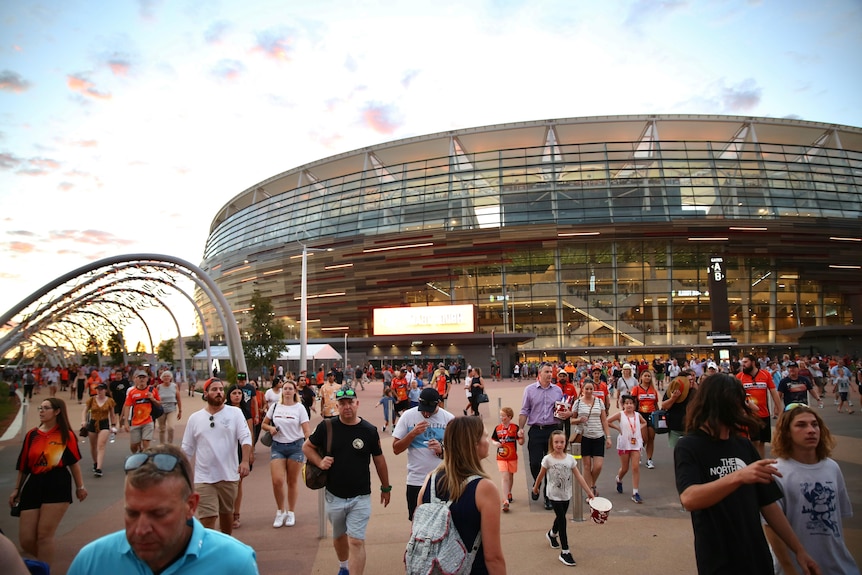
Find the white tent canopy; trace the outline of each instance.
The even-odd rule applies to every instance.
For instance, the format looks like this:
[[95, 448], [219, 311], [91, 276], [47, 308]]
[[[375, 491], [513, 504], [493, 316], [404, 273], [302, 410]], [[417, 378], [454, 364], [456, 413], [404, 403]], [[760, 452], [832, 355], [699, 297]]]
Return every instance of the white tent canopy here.
[[[307, 358], [313, 360], [339, 360], [343, 357], [329, 344], [307, 344]], [[288, 350], [281, 353], [279, 357], [279, 361], [300, 360], [300, 345], [290, 345]], [[231, 359], [228, 346], [211, 346], [210, 350], [212, 359], [225, 360]], [[194, 359], [199, 360], [206, 360], [207, 356], [206, 349], [194, 355]]]

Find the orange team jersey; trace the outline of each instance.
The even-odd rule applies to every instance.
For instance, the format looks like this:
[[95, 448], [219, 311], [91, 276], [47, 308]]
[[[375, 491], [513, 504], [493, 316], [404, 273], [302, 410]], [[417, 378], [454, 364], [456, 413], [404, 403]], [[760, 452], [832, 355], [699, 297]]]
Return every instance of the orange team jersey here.
[[593, 395], [598, 398], [604, 403], [606, 408], [609, 406], [607, 397], [608, 399], [609, 392], [608, 387], [606, 383], [602, 381], [602, 382], [597, 385], [593, 381], [594, 387]]
[[153, 396], [156, 400], [161, 401], [158, 390], [154, 388], [146, 388], [142, 390], [135, 387], [128, 390], [126, 397], [125, 405], [130, 406], [132, 410], [132, 415], [131, 426], [138, 426], [153, 422], [151, 415], [152, 409], [152, 404], [147, 397], [149, 390], [152, 389]]
[[746, 394], [750, 396], [750, 403], [755, 403], [758, 409], [758, 417], [763, 418], [767, 418], [770, 416], [768, 406], [768, 397], [770, 389], [776, 389], [772, 377], [764, 370], [760, 369], [753, 378], [749, 375], [743, 372], [738, 373], [736, 377], [742, 384]]
[[323, 371], [318, 371], [316, 375], [316, 384], [321, 387], [324, 383], [325, 378], [324, 373]]
[[492, 434], [492, 439], [502, 444], [497, 449], [497, 460], [514, 461], [518, 460], [517, 447], [517, 438], [519, 427], [511, 422], [507, 427], [501, 424], [496, 427]]
[[638, 399], [638, 410], [640, 413], [649, 414], [657, 410], [658, 394], [654, 386], [651, 385], [645, 390], [642, 385], [636, 385], [631, 391], [631, 395]]
[[447, 377], [445, 374], [440, 374], [437, 378], [436, 382], [436, 386], [437, 390], [441, 397], [443, 397], [446, 395]]
[[402, 378], [393, 378], [391, 385], [392, 389], [396, 392], [397, 401], [399, 402], [408, 400], [408, 391], [407, 393], [408, 385], [406, 379]]
[[63, 445], [59, 426], [56, 426], [47, 432], [43, 432], [36, 428], [28, 432], [25, 442], [17, 463], [16, 469], [37, 475], [46, 473], [56, 468], [69, 467], [81, 459], [77, 438], [70, 430], [66, 445]]
[[102, 379], [96, 371], [87, 379], [87, 384], [90, 396], [95, 396], [98, 392], [97, 388], [98, 384], [103, 383]]
[[557, 384], [561, 389], [568, 402], [571, 403], [571, 399], [578, 396], [576, 387], [571, 383], [568, 380], [565, 385], [560, 385], [559, 382]]

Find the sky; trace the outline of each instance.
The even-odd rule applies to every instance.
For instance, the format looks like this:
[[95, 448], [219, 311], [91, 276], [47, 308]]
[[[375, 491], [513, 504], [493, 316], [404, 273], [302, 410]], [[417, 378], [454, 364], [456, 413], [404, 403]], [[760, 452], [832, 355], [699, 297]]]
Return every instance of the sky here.
[[[104, 257], [130, 253], [164, 253], [198, 264], [215, 212], [233, 197], [264, 179], [314, 160], [387, 141], [461, 128], [540, 119], [633, 114], [715, 114], [765, 116], [862, 126], [862, 73], [862, 0], [546, 0], [364, 0], [110, 0], [12, 0], [0, 4], [0, 313], [60, 275]], [[156, 341], [177, 335], [171, 322], [155, 333]], [[191, 310], [186, 310], [183, 333], [193, 333]]]

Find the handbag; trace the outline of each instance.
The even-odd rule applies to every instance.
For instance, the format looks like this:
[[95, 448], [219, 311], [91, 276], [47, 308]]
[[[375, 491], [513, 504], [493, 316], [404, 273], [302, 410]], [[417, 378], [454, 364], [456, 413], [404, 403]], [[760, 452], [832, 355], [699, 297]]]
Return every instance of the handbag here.
[[85, 423], [84, 425], [82, 425], [79, 431], [79, 436], [83, 438], [84, 438], [88, 437], [89, 433], [88, 427]]
[[[306, 461], [302, 469], [303, 480], [308, 488], [315, 490], [325, 487], [327, 482], [328, 470], [324, 470], [311, 463]], [[317, 450], [321, 457], [326, 457], [331, 450], [332, 440], [332, 422], [331, 418], [327, 418], [324, 422], [327, 434], [326, 447], [325, 451], [321, 453], [319, 449]]]
[[[268, 431], [264, 431], [261, 435], [259, 439], [260, 443], [267, 447], [271, 447], [273, 440], [272, 434]], [[274, 415], [275, 403], [272, 407], [272, 413]], [[270, 418], [272, 423], [272, 416], [267, 414], [266, 418]]]
[[[575, 436], [571, 443], [582, 443], [583, 435], [586, 429], [586, 423], [583, 424], [577, 424], [573, 426], [572, 430]], [[590, 408], [587, 417], [588, 421], [596, 402], [594, 398], [594, 401]], [[580, 405], [580, 399], [577, 399], [576, 405]], [[574, 414], [578, 412], [576, 408], [573, 407]]]
[[[151, 416], [154, 421], [164, 415], [164, 409], [160, 403], [158, 403], [154, 400], [150, 399], [151, 407]], [[150, 393], [154, 392], [153, 391], [153, 386], [150, 386]]]
[[669, 432], [668, 424], [667, 419], [667, 411], [659, 409], [653, 412], [650, 416], [652, 425], [655, 430], [656, 434], [665, 434]]
[[477, 399], [477, 403], [487, 403], [489, 402], [489, 398], [488, 394], [482, 392], [478, 394]]

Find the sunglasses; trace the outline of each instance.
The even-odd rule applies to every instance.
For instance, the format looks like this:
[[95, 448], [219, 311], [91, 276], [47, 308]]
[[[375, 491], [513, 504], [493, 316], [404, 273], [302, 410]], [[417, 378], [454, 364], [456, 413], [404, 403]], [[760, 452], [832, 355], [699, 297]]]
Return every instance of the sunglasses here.
[[125, 461], [124, 466], [125, 473], [135, 470], [152, 461], [157, 470], [165, 473], [169, 473], [175, 470], [178, 466], [189, 487], [193, 489], [190, 479], [184, 467], [180, 463], [180, 458], [172, 454], [166, 453], [157, 453], [153, 454], [141, 453], [137, 453], [129, 456]]
[[784, 409], [785, 412], [787, 412], [797, 408], [804, 408], [811, 409], [810, 406], [804, 403], [798, 402], [792, 402], [794, 403], [787, 404]]
[[348, 389], [346, 390], [341, 390], [337, 391], [335, 395], [336, 399], [349, 398], [356, 398], [356, 392], [352, 389]]
[[210, 427], [213, 428], [215, 427], [214, 418], [213, 414], [212, 416], [211, 414], [209, 418], [210, 423]]

